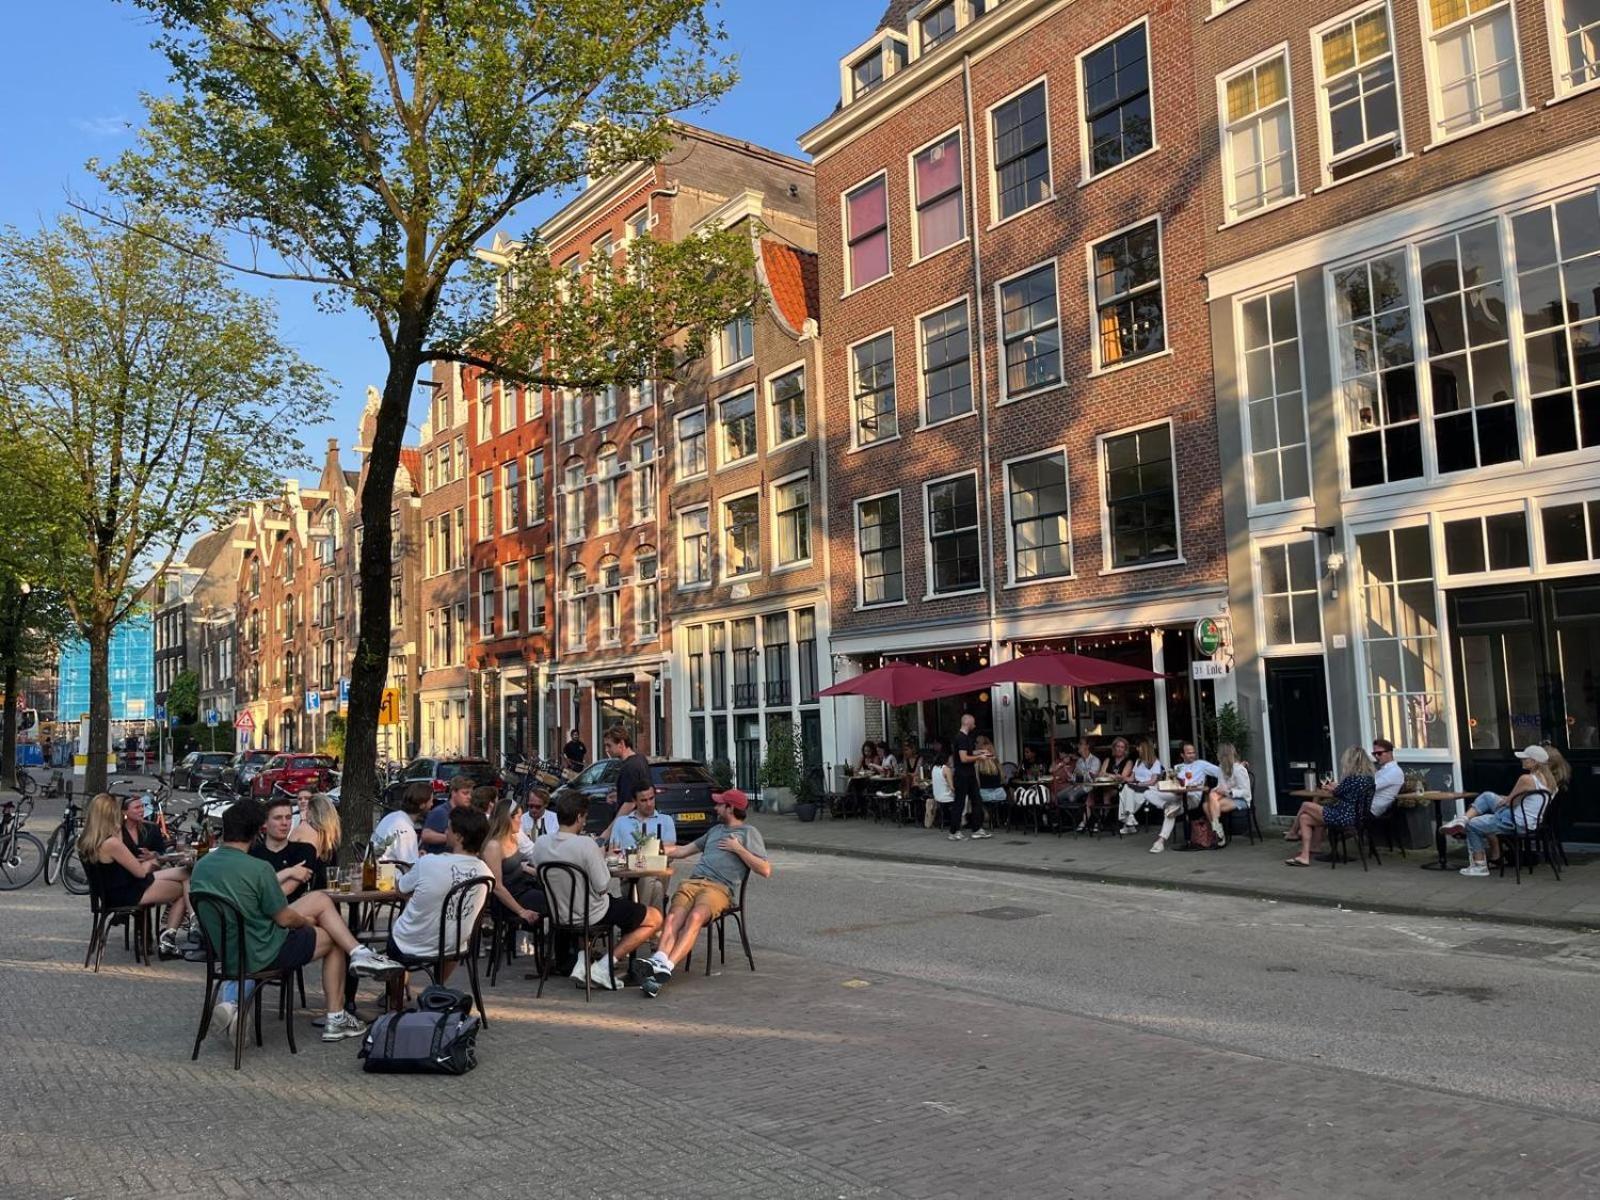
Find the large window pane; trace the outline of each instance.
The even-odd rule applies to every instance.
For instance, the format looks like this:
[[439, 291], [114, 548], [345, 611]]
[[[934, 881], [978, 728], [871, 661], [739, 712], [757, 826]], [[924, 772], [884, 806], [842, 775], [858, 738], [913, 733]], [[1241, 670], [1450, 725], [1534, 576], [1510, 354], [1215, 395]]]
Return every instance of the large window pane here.
[[1402, 748], [1442, 748], [1447, 740], [1445, 700], [1440, 667], [1440, 641], [1435, 608], [1431, 561], [1426, 526], [1358, 535], [1358, 576], [1364, 620], [1362, 637], [1367, 666], [1367, 696], [1374, 724], [1374, 736], [1386, 737]]
[[1309, 495], [1309, 479], [1295, 290], [1292, 284], [1241, 304], [1239, 337], [1242, 350], [1242, 390], [1245, 403], [1253, 498], [1258, 505], [1303, 498]]
[[1045, 199], [1049, 193], [1049, 154], [1047, 114], [1045, 108], [1045, 84], [1041, 82], [1020, 95], [994, 108], [992, 116], [992, 136], [997, 216], [1003, 220]]
[[1069, 521], [1069, 503], [1066, 458], [1062, 451], [1011, 464], [1008, 468], [1012, 577], [1017, 582], [1070, 575], [1072, 569]]
[[895, 392], [893, 338], [892, 333], [886, 333], [853, 348], [852, 361], [854, 383], [855, 439], [858, 446], [898, 436], [898, 427]]
[[1062, 379], [1055, 266], [1049, 264], [1000, 286], [1000, 311], [1005, 360], [1005, 394], [1011, 397], [1059, 383]]
[[1107, 520], [1110, 536], [1108, 567], [1120, 568], [1174, 560], [1178, 557], [1177, 522], [1177, 501], [1172, 463], [1170, 426], [1163, 424], [1105, 439], [1103, 445]]
[[936, 595], [968, 590], [981, 586], [980, 541], [978, 529], [976, 476], [970, 475], [928, 486], [928, 526], [931, 591]]
[[1292, 120], [1286, 55], [1279, 55], [1240, 71], [1224, 82], [1225, 151], [1229, 217], [1238, 217], [1288, 197], [1296, 192], [1296, 173], [1293, 155]]
[[1351, 487], [1365, 487], [1422, 476], [1422, 464], [1416, 376], [1404, 252], [1397, 252], [1338, 270], [1333, 275], [1338, 326], [1340, 391], [1346, 412]]
[[895, 494], [861, 502], [857, 508], [857, 538], [862, 584], [861, 604], [865, 606], [898, 602], [904, 599], [899, 496]]
[[888, 274], [890, 269], [886, 179], [880, 177], [847, 194], [845, 203], [847, 255], [850, 288], [859, 288]]
[[964, 232], [963, 180], [959, 132], [953, 134], [916, 154], [913, 163], [913, 182], [915, 198], [917, 230], [917, 252], [925, 257], [962, 239]]
[[1542, 456], [1600, 445], [1600, 273], [1600, 190], [1589, 190], [1552, 205], [1516, 216], [1513, 222], [1513, 245], [1521, 302], [1535, 452]]
[[1165, 350], [1165, 336], [1161, 249], [1158, 223], [1153, 221], [1095, 244], [1093, 255], [1099, 365], [1106, 368]]
[[920, 328], [925, 419], [930, 424], [972, 411], [972, 392], [967, 304], [964, 300], [921, 319]]
[[1150, 80], [1146, 28], [1143, 24], [1085, 55], [1082, 66], [1084, 85], [1084, 118], [1088, 125], [1090, 149], [1088, 174], [1095, 175], [1149, 150], [1153, 143], [1150, 96]]

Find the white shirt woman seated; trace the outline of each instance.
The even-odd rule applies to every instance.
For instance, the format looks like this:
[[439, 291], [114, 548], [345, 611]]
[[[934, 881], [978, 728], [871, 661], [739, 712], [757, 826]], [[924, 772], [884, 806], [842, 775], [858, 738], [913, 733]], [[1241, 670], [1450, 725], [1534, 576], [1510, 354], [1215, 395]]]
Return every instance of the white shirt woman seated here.
[[1156, 754], [1154, 744], [1149, 738], [1140, 742], [1138, 755], [1132, 769], [1132, 784], [1122, 787], [1119, 806], [1124, 832], [1136, 831], [1138, 827], [1136, 815], [1139, 809], [1147, 804], [1156, 804], [1161, 797], [1152, 790], [1163, 774], [1164, 768]]
[[1224, 846], [1226, 838], [1222, 818], [1224, 814], [1236, 811], [1248, 812], [1253, 803], [1251, 780], [1247, 764], [1239, 760], [1236, 749], [1232, 743], [1222, 743], [1218, 748], [1219, 784], [1204, 801], [1206, 814], [1217, 839], [1217, 846]]

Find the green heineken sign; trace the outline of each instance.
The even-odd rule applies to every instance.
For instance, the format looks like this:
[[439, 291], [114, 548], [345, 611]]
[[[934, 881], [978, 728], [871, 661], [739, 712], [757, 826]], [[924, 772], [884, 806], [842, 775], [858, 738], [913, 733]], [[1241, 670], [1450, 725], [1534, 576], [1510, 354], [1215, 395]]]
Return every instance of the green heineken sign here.
[[1225, 639], [1223, 625], [1217, 618], [1207, 617], [1197, 621], [1194, 631], [1195, 642], [1198, 650], [1205, 655], [1213, 655], [1222, 648]]

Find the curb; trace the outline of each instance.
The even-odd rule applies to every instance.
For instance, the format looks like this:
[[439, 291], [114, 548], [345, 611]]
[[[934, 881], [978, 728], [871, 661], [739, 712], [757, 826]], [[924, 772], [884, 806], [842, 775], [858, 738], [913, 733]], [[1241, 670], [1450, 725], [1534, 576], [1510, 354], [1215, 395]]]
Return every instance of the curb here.
[[791, 842], [762, 833], [767, 848], [796, 853], [1069, 880], [1177, 892], [1189, 892], [1383, 914], [1483, 922], [1528, 927], [1552, 928], [1585, 933], [1600, 933], [1600, 922], [1560, 917], [1544, 917], [1522, 914], [1475, 913], [1426, 905], [1405, 905], [1381, 902], [1353, 902], [1347, 898], [1312, 894], [1288, 894], [1251, 886], [1204, 881], [1178, 881], [1079, 869], [974, 860], [958, 860], [917, 853], [890, 853], [882, 851]]

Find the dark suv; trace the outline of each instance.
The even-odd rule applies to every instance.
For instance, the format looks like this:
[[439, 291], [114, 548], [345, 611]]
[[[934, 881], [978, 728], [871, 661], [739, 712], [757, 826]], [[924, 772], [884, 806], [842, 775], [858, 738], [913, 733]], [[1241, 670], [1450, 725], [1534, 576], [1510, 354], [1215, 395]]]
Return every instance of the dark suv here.
[[179, 791], [194, 791], [204, 782], [219, 779], [234, 757], [232, 753], [225, 751], [195, 751], [188, 754], [174, 769], [172, 777], [172, 788]]
[[383, 806], [387, 811], [399, 808], [403, 792], [409, 784], [420, 780], [431, 784], [436, 801], [445, 797], [451, 779], [458, 775], [465, 775], [473, 779], [475, 786], [490, 785], [501, 787], [499, 775], [490, 762], [480, 758], [454, 757], [423, 757], [412, 760], [401, 773], [400, 778], [386, 787], [383, 793]]
[[[650, 772], [657, 799], [657, 811], [673, 817], [679, 844], [685, 844], [703, 835], [714, 822], [711, 795], [717, 790], [712, 776], [703, 765], [692, 760], [651, 759]], [[581, 791], [589, 797], [587, 831], [601, 833], [610, 824], [617, 804], [614, 786], [622, 763], [620, 759], [602, 759], [585, 769], [577, 778], [557, 789], [552, 800], [571, 790]]]
[[224, 769], [220, 776], [221, 782], [236, 794], [242, 796], [250, 794], [252, 780], [277, 753], [273, 751], [264, 749], [251, 749], [235, 755], [230, 766]]

